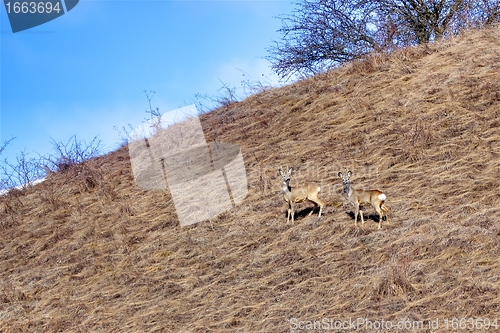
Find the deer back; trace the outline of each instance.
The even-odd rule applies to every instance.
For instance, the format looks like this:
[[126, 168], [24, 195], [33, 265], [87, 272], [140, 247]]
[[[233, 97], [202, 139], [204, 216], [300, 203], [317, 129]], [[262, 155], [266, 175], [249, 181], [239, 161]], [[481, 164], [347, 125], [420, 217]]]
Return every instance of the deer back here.
[[385, 200], [385, 196], [382, 191], [374, 190], [353, 190], [351, 196], [352, 200], [356, 200], [357, 197], [357, 199], [359, 204], [371, 204], [383, 201]]
[[292, 188], [290, 192], [288, 193], [290, 197], [288, 197], [291, 202], [301, 202], [307, 199], [312, 195], [316, 195], [318, 191], [318, 186], [312, 184], [308, 184], [306, 185]]

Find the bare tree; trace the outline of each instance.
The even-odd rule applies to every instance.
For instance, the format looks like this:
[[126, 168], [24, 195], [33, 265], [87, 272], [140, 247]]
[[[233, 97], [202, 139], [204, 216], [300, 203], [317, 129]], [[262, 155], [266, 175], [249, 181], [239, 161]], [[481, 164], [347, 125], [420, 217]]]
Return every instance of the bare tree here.
[[282, 35], [281, 41], [275, 41], [269, 52], [267, 59], [271, 62], [273, 70], [285, 80], [294, 75], [309, 76], [363, 56], [374, 51], [389, 51], [400, 46], [408, 46], [430, 42], [457, 33], [466, 28], [482, 26], [500, 21], [500, 0], [338, 0], [303, 0], [297, 3], [298, 8], [290, 15], [280, 16], [282, 27], [279, 31]]
[[273, 70], [280, 76], [286, 79], [293, 75], [306, 76], [317, 73], [341, 63], [349, 61], [364, 55], [377, 48], [378, 43], [370, 25], [373, 21], [370, 14], [374, 9], [371, 1], [361, 0], [348, 1], [326, 0], [302, 0], [292, 15], [280, 16], [282, 27], [279, 31], [282, 35], [281, 42], [275, 41], [275, 45], [268, 50], [270, 54], [267, 59], [271, 61]]
[[395, 37], [399, 39], [400, 43], [419, 44], [442, 38], [446, 33], [453, 32], [454, 29], [449, 28], [458, 23], [458, 14], [466, 9], [468, 4], [463, 0], [380, 0], [378, 8], [383, 17], [387, 17], [389, 21], [393, 23], [398, 27], [398, 31]]
[[500, 0], [479, 0], [475, 1], [469, 0], [467, 5], [468, 11], [463, 14], [466, 14], [473, 26], [489, 25], [500, 22]]

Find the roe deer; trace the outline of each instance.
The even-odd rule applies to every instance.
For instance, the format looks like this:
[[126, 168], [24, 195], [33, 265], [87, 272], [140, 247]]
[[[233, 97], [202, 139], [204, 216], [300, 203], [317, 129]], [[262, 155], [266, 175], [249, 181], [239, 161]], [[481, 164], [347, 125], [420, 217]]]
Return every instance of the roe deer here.
[[289, 204], [287, 219], [287, 224], [289, 221], [291, 215], [292, 223], [293, 225], [294, 221], [294, 204], [302, 202], [306, 200], [311, 201], [315, 206], [311, 212], [310, 211], [309, 217], [313, 213], [315, 208], [319, 205], [320, 209], [319, 216], [320, 218], [324, 204], [317, 196], [320, 191], [320, 187], [316, 185], [312, 184], [308, 184], [303, 186], [291, 188], [289, 182], [290, 184], [290, 175], [293, 168], [289, 168], [286, 174], [281, 167], [279, 171], [283, 179], [283, 185], [282, 189], [284, 200]]
[[350, 183], [351, 171], [347, 171], [347, 174], [345, 175], [341, 172], [338, 173], [339, 178], [343, 180], [344, 192], [347, 196], [349, 201], [354, 207], [355, 220], [355, 224], [357, 227], [357, 221], [358, 213], [360, 213], [362, 224], [364, 224], [363, 212], [360, 209], [360, 205], [365, 204], [371, 204], [375, 209], [379, 215], [379, 224], [378, 229], [381, 229], [382, 218], [385, 213], [387, 223], [389, 223], [388, 216], [388, 208], [384, 204], [386, 199], [386, 195], [382, 192], [378, 190], [361, 190], [353, 189]]

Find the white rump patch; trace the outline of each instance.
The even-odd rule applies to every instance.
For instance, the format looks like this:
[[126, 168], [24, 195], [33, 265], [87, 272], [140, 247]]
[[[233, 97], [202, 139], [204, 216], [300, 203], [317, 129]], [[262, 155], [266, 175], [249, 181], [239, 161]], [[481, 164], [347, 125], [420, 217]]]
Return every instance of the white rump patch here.
[[319, 186], [318, 188], [318, 192], [320, 192], [321, 188]]
[[383, 194], [378, 195], [378, 198], [383, 201], [384, 200], [386, 200], [386, 195], [382, 193]]

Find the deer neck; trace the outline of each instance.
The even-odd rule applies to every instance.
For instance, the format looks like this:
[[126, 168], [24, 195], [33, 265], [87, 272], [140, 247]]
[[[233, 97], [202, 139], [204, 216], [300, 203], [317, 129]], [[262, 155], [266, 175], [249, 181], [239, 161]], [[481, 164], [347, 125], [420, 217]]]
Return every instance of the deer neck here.
[[344, 186], [344, 193], [348, 196], [350, 196], [351, 195], [353, 191], [351, 187], [350, 182], [347, 182], [343, 184]]
[[291, 188], [289, 184], [289, 180], [287, 180], [283, 182], [282, 192], [285, 193], [291, 192]]

